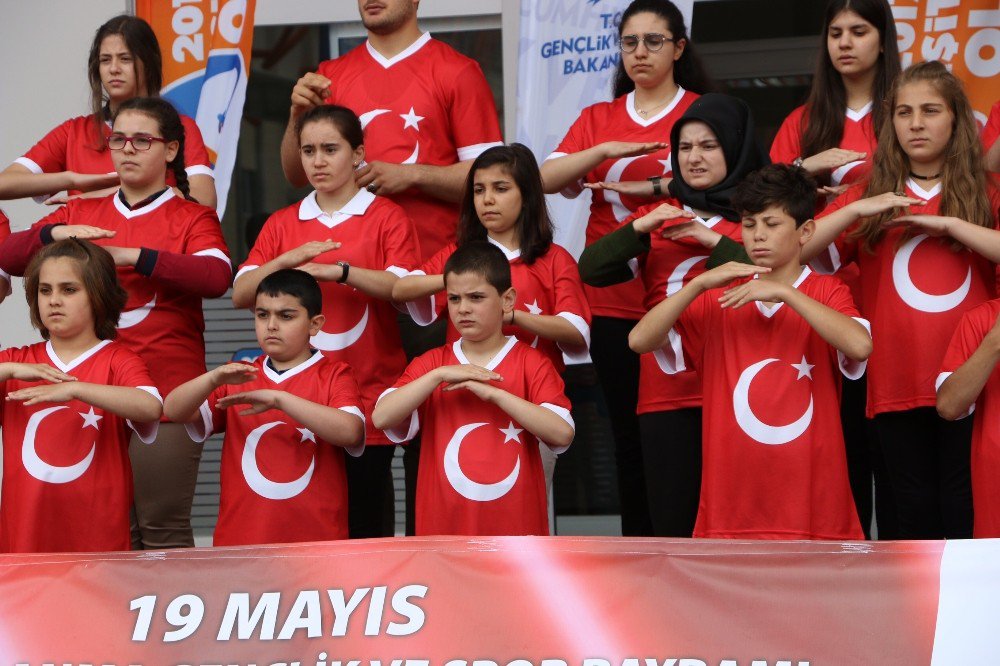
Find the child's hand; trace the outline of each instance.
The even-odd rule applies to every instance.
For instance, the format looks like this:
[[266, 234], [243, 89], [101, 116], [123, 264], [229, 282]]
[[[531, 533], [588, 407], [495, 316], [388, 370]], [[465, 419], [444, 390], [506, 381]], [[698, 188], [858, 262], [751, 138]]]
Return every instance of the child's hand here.
[[951, 225], [955, 222], [957, 218], [926, 214], [911, 214], [901, 216], [887, 222], [884, 226], [891, 227], [908, 225], [923, 233], [933, 237], [939, 237], [949, 235]]
[[783, 302], [789, 286], [775, 281], [755, 279], [726, 290], [719, 299], [721, 307], [726, 308], [730, 307], [736, 309], [750, 302], [757, 301], [776, 303]]
[[69, 382], [77, 380], [76, 378], [68, 374], [62, 372], [51, 366], [43, 364], [6, 363], [2, 365], [11, 378], [26, 381], [43, 381], [53, 383]]
[[343, 268], [337, 264], [322, 264], [310, 262], [299, 265], [298, 269], [310, 274], [318, 281], [322, 282], [325, 281], [336, 282], [343, 278]]
[[471, 392], [479, 398], [485, 401], [490, 401], [492, 396], [496, 395], [496, 392], [502, 390], [500, 388], [485, 382], [470, 379], [465, 381], [451, 384], [442, 390], [446, 391], [467, 390]]
[[123, 267], [133, 267], [137, 264], [140, 254], [140, 248], [136, 248], [109, 246], [103, 248], [108, 251], [114, 260], [116, 266]]
[[89, 225], [58, 225], [53, 227], [51, 233], [53, 240], [62, 240], [73, 237], [83, 240], [95, 240], [103, 238], [113, 238], [116, 232]]
[[258, 370], [256, 366], [250, 364], [239, 362], [234, 362], [215, 368], [212, 372], [212, 379], [213, 385], [218, 386], [225, 384], [236, 385], [248, 382], [254, 380], [257, 376]]
[[831, 148], [814, 155], [807, 158], [802, 162], [802, 167], [811, 174], [827, 172], [838, 168], [848, 163], [865, 159], [867, 153], [838, 148]]
[[727, 263], [712, 269], [692, 279], [692, 282], [697, 282], [700, 287], [705, 290], [725, 286], [737, 279], [750, 277], [756, 274], [770, 272], [771, 268], [736, 262], [727, 262]]
[[649, 233], [661, 227], [665, 221], [681, 218], [693, 219], [695, 214], [678, 208], [670, 204], [664, 203], [659, 206], [647, 214], [637, 219], [633, 223], [633, 227], [637, 233]]
[[455, 384], [471, 380], [480, 382], [497, 381], [502, 381], [502, 377], [499, 374], [476, 365], [470, 364], [459, 364], [461, 365], [442, 366], [437, 369], [438, 380], [442, 383]]
[[667, 226], [659, 232], [663, 238], [676, 241], [685, 238], [692, 238], [708, 250], [716, 247], [721, 239], [721, 234], [696, 221]]
[[[641, 180], [637, 181], [599, 181], [591, 183], [584, 183], [584, 188], [592, 190], [606, 190], [616, 192], [627, 196], [639, 198], [651, 198], [655, 197], [652, 183], [646, 180]], [[664, 178], [661, 182], [661, 187], [664, 192], [670, 178]]]
[[926, 203], [925, 201], [896, 193], [885, 193], [880, 195], [858, 200], [849, 205], [858, 217], [868, 217], [878, 215], [895, 208], [904, 208], [910, 205], [922, 205]]
[[47, 384], [25, 388], [8, 394], [8, 399], [23, 402], [25, 406], [29, 406], [44, 402], [67, 402], [76, 398], [80, 384], [75, 382], [63, 382], [65, 383]]
[[300, 246], [281, 255], [282, 264], [288, 267], [296, 268], [306, 263], [311, 261], [320, 255], [341, 247], [341, 243], [327, 239], [323, 241], [314, 241], [308, 242]]
[[246, 416], [261, 413], [268, 410], [279, 408], [280, 391], [265, 389], [260, 389], [252, 391], [244, 392], [227, 396], [216, 402], [216, 408], [225, 409], [235, 405], [249, 405], [249, 408], [239, 411], [239, 416]]
[[601, 150], [605, 160], [626, 157], [646, 155], [659, 151], [668, 147], [668, 144], [663, 142], [633, 142], [609, 141], [601, 144], [597, 147]]

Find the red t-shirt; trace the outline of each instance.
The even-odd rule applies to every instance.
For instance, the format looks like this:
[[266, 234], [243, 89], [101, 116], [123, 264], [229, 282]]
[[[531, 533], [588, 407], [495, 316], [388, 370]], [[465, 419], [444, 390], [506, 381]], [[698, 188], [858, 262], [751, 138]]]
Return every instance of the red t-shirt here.
[[[132, 473], [128, 455], [131, 425], [123, 418], [77, 400], [61, 403], [43, 403], [27, 406], [22, 402], [5, 399], [8, 393], [44, 383], [11, 379], [0, 383], [0, 422], [3, 439], [3, 479], [0, 503], [0, 552], [68, 552], [130, 550], [129, 512], [132, 499]], [[143, 361], [121, 344], [104, 340], [65, 365], [47, 342], [0, 351], [0, 363], [6, 362], [50, 365], [87, 383], [139, 388], [159, 397]], [[135, 425], [145, 441], [155, 439], [156, 423]]]
[[[255, 359], [259, 374], [252, 382], [236, 385], [222, 385], [213, 391], [201, 408], [202, 423], [187, 428], [195, 441], [202, 441], [214, 432], [226, 432], [222, 449], [219, 516], [213, 539], [213, 545], [223, 546], [344, 539], [348, 537], [347, 518], [347, 490], [343, 449], [325, 442], [286, 414], [275, 410], [244, 416], [238, 413], [247, 407], [239, 405], [223, 410], [216, 407], [217, 401], [229, 395], [263, 389], [284, 391], [318, 404], [339, 409], [364, 421], [358, 387], [348, 366], [317, 353], [299, 365], [279, 373], [269, 366], [266, 357]], [[360, 456], [364, 445], [348, 453]]]
[[[846, 108], [843, 135], [837, 147], [848, 150], [867, 153], [866, 159], [849, 163], [831, 172], [831, 185], [851, 184], [858, 181], [870, 172], [870, 166], [877, 147], [877, 138], [872, 119], [872, 104], [870, 103], [857, 112]], [[783, 122], [773, 141], [770, 152], [772, 163], [790, 163], [798, 157], [811, 157], [807, 155], [802, 155], [801, 140], [805, 127], [803, 123], [805, 112], [805, 106], [799, 106]]]
[[[373, 270], [385, 270], [402, 277], [417, 264], [416, 231], [403, 209], [388, 199], [361, 190], [342, 210], [332, 216], [325, 214], [317, 205], [314, 192], [300, 202], [276, 212], [267, 220], [247, 258], [236, 275], [252, 270], [305, 243], [330, 239], [342, 243], [341, 247], [317, 257], [314, 262], [331, 265], [344, 260], [352, 266]], [[360, 386], [364, 411], [368, 421], [368, 444], [389, 444], [383, 433], [370, 425], [370, 415], [378, 396], [399, 377], [406, 365], [406, 358], [401, 343], [396, 310], [389, 301], [372, 297], [345, 284], [324, 281], [319, 283], [323, 294], [323, 310], [326, 320], [322, 330], [311, 339], [312, 345], [333, 359], [349, 363]]]
[[[715, 538], [794, 539], [864, 539], [850, 490], [840, 418], [840, 370], [854, 378], [862, 373], [864, 364], [848, 362], [786, 303], [769, 308], [756, 301], [737, 309], [722, 309], [717, 300], [725, 289], [714, 289], [701, 294], [684, 312], [675, 328], [685, 355], [703, 378], [703, 469], [700, 504], [693, 536]], [[847, 287], [835, 277], [818, 275], [805, 266], [794, 286], [805, 295], [845, 315], [859, 317]]]
[[[634, 109], [634, 92], [608, 102], [598, 103], [584, 109], [555, 151], [546, 159], [550, 159], [578, 152], [608, 141], [643, 142], [669, 142], [672, 127], [699, 95], [680, 88], [675, 98], [654, 116], [644, 120]], [[671, 148], [664, 149], [648, 155], [604, 161], [583, 177], [585, 182], [613, 182], [643, 180], [649, 177], [671, 175]], [[644, 314], [642, 285], [637, 279], [620, 284], [602, 288], [584, 287], [594, 315], [638, 320]], [[636, 200], [607, 190], [593, 191], [586, 236], [588, 245], [614, 230], [647, 200]]]
[[[141, 274], [131, 267], [118, 267], [118, 280], [128, 293], [128, 301], [119, 321], [118, 341], [141, 356], [147, 364], [157, 387], [164, 396], [181, 384], [205, 372], [204, 322], [201, 296], [178, 290], [167, 284]], [[116, 193], [104, 198], [72, 200], [35, 224], [32, 229], [52, 224], [90, 225], [114, 231], [114, 238], [96, 240], [97, 245], [150, 249], [181, 254], [205, 256], [229, 263], [228, 253], [216, 212], [212, 209], [176, 196], [168, 189], [149, 204], [129, 211]]]
[[[996, 481], [1000, 472], [1000, 387], [1000, 369], [994, 368], [974, 405], [974, 417], [971, 462], [974, 515], [974, 537], [979, 538], [1000, 538], [1000, 488]], [[1000, 300], [991, 300], [977, 306], [964, 314], [946, 351], [939, 376], [936, 382], [937, 388], [954, 372], [965, 363], [979, 347], [1000, 316]]]
[[[416, 535], [549, 535], [546, 491], [538, 440], [499, 408], [464, 390], [444, 392], [443, 385], [436, 388], [409, 420], [386, 433], [396, 442], [408, 441], [422, 428], [420, 460], [417, 485]], [[502, 388], [512, 394], [553, 411], [572, 425], [569, 402], [565, 395], [563, 382], [545, 355], [510, 336], [508, 342], [487, 367], [503, 376]], [[432, 350], [413, 360], [391, 391], [443, 365], [469, 364], [461, 348], [461, 340], [452, 344]]]
[[[0, 243], [11, 234], [10, 229], [9, 219], [1, 208], [0, 210]], [[11, 293], [10, 283], [11, 283], [10, 275], [0, 268], [0, 296], [5, 296]]]
[[[328, 102], [348, 107], [359, 116], [365, 129], [366, 160], [401, 164], [422, 164], [442, 166], [473, 159], [491, 146], [500, 145], [502, 140], [497, 113], [491, 91], [477, 63], [424, 33], [415, 43], [391, 59], [383, 58], [367, 41], [340, 58], [321, 63], [317, 72], [332, 81]], [[426, 260], [446, 244], [454, 241], [458, 209], [456, 205], [412, 189], [390, 197], [404, 209], [417, 226], [422, 260]]]
[[[669, 240], [662, 237], [656, 230], [650, 234], [650, 251], [639, 258], [639, 270], [646, 293], [645, 306], [647, 310], [681, 289], [686, 283], [706, 271], [706, 263], [711, 251], [692, 239]], [[640, 414], [702, 406], [701, 382], [693, 368], [687, 366], [684, 371], [668, 373], [666, 368], [677, 369], [683, 362], [679, 347], [671, 346], [640, 356], [640, 380], [636, 413]], [[696, 217], [696, 221], [742, 244], [741, 225], [718, 216], [706, 220]], [[679, 200], [671, 199], [639, 208], [628, 221], [644, 216], [663, 203], [688, 210]], [[688, 217], [664, 222], [664, 226], [688, 222]], [[668, 362], [665, 357], [668, 353], [674, 356], [674, 362]]]
[[[855, 261], [859, 264], [861, 291], [860, 310], [872, 326], [874, 350], [869, 360], [867, 414], [869, 418], [883, 412], [903, 411], [920, 407], [933, 407], [936, 403], [935, 383], [946, 347], [963, 313], [979, 304], [996, 296], [996, 266], [987, 259], [968, 250], [954, 251], [948, 238], [931, 238], [925, 234], [907, 235], [904, 228], [891, 228], [871, 253], [861, 249], [858, 241], [850, 238], [853, 224], [828, 250], [823, 262], [834, 268]], [[940, 201], [940, 184], [928, 192], [911, 180], [907, 184], [907, 196], [926, 200], [927, 204], [908, 207], [912, 214], [937, 214]], [[865, 184], [859, 183], [840, 197], [823, 212], [825, 216], [863, 197]], [[994, 211], [1000, 206], [1000, 193], [990, 187], [991, 204]]]
[[[100, 150], [94, 147], [93, 116], [79, 116], [66, 121], [51, 131], [15, 162], [24, 166], [33, 173], [54, 173], [69, 171], [86, 174], [102, 174], [115, 172], [109, 149], [104, 145]], [[188, 175], [213, 175], [213, 168], [201, 134], [195, 121], [188, 116], [180, 115], [185, 133], [185, 147], [184, 154], [185, 170]], [[111, 125], [105, 121], [101, 126], [104, 139], [111, 134]], [[167, 170], [168, 185], [175, 185], [173, 173]], [[78, 194], [78, 190], [70, 190], [68, 194]]]
[[[515, 310], [535, 314], [560, 316], [570, 322], [583, 336], [589, 349], [591, 315], [576, 262], [570, 254], [560, 246], [552, 244], [547, 252], [529, 265], [522, 261], [519, 250], [510, 250], [492, 239], [488, 241], [502, 250], [510, 263], [512, 284], [516, 293]], [[504, 326], [504, 335], [516, 335], [519, 340], [543, 352], [559, 373], [564, 369], [563, 352], [572, 359], [582, 362], [587, 358], [586, 349], [563, 348], [556, 342], [538, 337], [517, 326], [515, 313], [515, 325]], [[416, 322], [422, 325], [430, 324], [440, 316], [447, 316], [447, 294], [443, 291], [432, 296], [429, 302], [408, 303], [409, 312]], [[445, 263], [457, 247], [452, 243], [440, 251], [420, 268], [417, 274], [437, 275], [443, 273]], [[450, 343], [459, 339], [459, 333], [450, 319], [447, 323], [446, 340]]]
[[986, 125], [982, 128], [981, 139], [983, 145], [984, 151], [989, 151], [1000, 136], [1000, 101], [998, 101], [992, 106]]

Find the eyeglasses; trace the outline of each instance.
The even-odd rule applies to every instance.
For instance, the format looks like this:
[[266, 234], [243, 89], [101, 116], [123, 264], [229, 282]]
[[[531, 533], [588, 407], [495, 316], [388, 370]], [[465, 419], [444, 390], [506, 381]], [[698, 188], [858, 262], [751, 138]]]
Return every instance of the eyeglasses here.
[[148, 151], [152, 146], [153, 142], [168, 143], [167, 139], [149, 136], [128, 136], [121, 134], [112, 134], [107, 137], [107, 144], [110, 150], [121, 150], [125, 148], [126, 143], [131, 143], [134, 150], [139, 151]]
[[666, 42], [675, 42], [675, 39], [658, 33], [649, 33], [640, 37], [639, 35], [622, 35], [619, 39], [619, 47], [622, 52], [631, 53], [635, 51], [641, 41], [649, 52], [657, 52], [662, 49]]

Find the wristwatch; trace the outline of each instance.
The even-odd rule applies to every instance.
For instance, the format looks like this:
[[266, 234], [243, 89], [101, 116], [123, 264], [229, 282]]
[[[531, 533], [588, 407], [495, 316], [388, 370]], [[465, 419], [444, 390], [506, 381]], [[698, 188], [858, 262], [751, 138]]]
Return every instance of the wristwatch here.
[[652, 183], [654, 196], [661, 196], [663, 192], [661, 184], [662, 176], [654, 176], [646, 179], [651, 183]]
[[792, 165], [796, 167], [802, 168], [803, 166], [804, 159], [800, 156], [798, 157], [797, 157], [792, 161]]
[[336, 264], [342, 268], [342, 274], [340, 278], [335, 282], [339, 283], [346, 283], [349, 274], [350, 266], [349, 262], [343, 261], [338, 261]]

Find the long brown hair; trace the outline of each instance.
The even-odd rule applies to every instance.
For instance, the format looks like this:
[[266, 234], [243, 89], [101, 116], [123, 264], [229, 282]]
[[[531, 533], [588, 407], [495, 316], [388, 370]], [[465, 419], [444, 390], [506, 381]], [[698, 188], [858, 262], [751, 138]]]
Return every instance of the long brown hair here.
[[38, 303], [38, 293], [41, 268], [46, 260], [64, 257], [72, 259], [78, 268], [80, 279], [87, 294], [93, 313], [95, 336], [104, 341], [116, 338], [119, 318], [127, 300], [127, 294], [118, 281], [114, 259], [106, 250], [88, 241], [69, 238], [47, 245], [33, 257], [24, 274], [26, 297], [29, 305], [31, 322], [46, 341], [51, 335], [41, 320]]
[[897, 35], [891, 9], [886, 0], [830, 0], [825, 11], [817, 65], [806, 106], [806, 121], [801, 138], [801, 156], [807, 157], [838, 146], [843, 138], [845, 110], [847, 106], [846, 90], [841, 76], [834, 67], [829, 55], [828, 34], [830, 25], [839, 14], [850, 10], [875, 27], [879, 33], [881, 49], [876, 66], [877, 71], [872, 86], [872, 118], [874, 131], [878, 131], [886, 114], [884, 103], [901, 68], [897, 44]]
[[[888, 192], [904, 191], [911, 168], [909, 158], [903, 150], [896, 133], [893, 118], [899, 92], [906, 85], [926, 81], [944, 99], [953, 115], [952, 135], [945, 149], [945, 157], [942, 173], [939, 215], [959, 218], [976, 225], [991, 228], [996, 224], [996, 211], [991, 210], [987, 189], [988, 185], [985, 171], [982, 165], [982, 152], [972, 108], [959, 79], [952, 74], [938, 60], [914, 64], [902, 73], [893, 87], [878, 135], [878, 145], [871, 173], [863, 197], [875, 196]], [[879, 215], [863, 219], [854, 234], [870, 252], [884, 235], [884, 224], [899, 214], [893, 210]]]
[[100, 151], [107, 150], [102, 125], [106, 121], [104, 107], [109, 101], [103, 88], [100, 73], [100, 48], [105, 38], [115, 35], [120, 36], [132, 55], [137, 89], [137, 95], [155, 96], [159, 94], [162, 84], [162, 56], [156, 35], [150, 25], [143, 19], [127, 15], [119, 15], [109, 20], [99, 27], [94, 37], [88, 59], [88, 78], [90, 87], [94, 148]]

